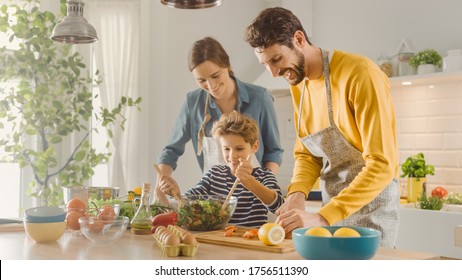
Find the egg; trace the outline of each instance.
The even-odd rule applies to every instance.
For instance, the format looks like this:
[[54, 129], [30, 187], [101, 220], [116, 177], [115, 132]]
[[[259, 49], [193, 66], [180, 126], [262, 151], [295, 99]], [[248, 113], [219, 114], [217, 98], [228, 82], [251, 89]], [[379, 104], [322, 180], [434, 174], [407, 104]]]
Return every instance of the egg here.
[[155, 230], [155, 234], [159, 234], [168, 228], [165, 227], [163, 226], [158, 226]]
[[194, 235], [190, 233], [184, 233], [181, 239], [181, 242], [187, 245], [197, 245], [197, 241]]
[[164, 238], [163, 242], [165, 246], [176, 246], [180, 245], [181, 242], [180, 237], [173, 233], [169, 235], [168, 235]]

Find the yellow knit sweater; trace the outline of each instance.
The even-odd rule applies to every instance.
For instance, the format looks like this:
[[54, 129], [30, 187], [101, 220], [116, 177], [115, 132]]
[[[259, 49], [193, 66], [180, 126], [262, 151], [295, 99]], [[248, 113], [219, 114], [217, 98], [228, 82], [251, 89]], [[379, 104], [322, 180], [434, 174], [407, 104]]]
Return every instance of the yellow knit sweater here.
[[[395, 115], [388, 78], [372, 61], [365, 57], [335, 50], [330, 63], [330, 76], [333, 106], [333, 115], [335, 123], [347, 140], [362, 153], [366, 165], [349, 186], [342, 191], [328, 203], [321, 208], [319, 212], [331, 225], [346, 218], [374, 199], [393, 179], [398, 177], [398, 153]], [[325, 82], [323, 76], [317, 80], [310, 80], [291, 87], [294, 109], [294, 122], [296, 131], [302, 137], [323, 129], [329, 126]], [[320, 173], [322, 165], [322, 159], [314, 157], [305, 147], [298, 137], [294, 149], [295, 167], [288, 194], [295, 192], [303, 192], [307, 196]], [[306, 82], [306, 88], [301, 115], [300, 130], [297, 126], [298, 111], [302, 89]]]

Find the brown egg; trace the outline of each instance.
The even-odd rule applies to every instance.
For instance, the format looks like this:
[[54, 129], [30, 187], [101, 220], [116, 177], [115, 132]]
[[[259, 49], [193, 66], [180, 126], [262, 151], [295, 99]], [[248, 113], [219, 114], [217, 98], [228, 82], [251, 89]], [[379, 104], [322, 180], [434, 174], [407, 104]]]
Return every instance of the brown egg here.
[[168, 228], [165, 227], [163, 226], [158, 226], [155, 231], [155, 234], [159, 234]]
[[194, 235], [190, 233], [186, 233], [182, 235], [181, 242], [187, 245], [197, 245], [197, 241]]
[[171, 233], [173, 234], [168, 235], [164, 238], [163, 242], [165, 246], [178, 246], [181, 242], [180, 237], [175, 234]]
[[164, 243], [164, 241], [166, 237], [167, 236], [173, 234], [173, 233], [168, 230], [163, 230], [165, 231], [161, 231], [161, 234], [160, 232], [159, 237], [162, 243]]

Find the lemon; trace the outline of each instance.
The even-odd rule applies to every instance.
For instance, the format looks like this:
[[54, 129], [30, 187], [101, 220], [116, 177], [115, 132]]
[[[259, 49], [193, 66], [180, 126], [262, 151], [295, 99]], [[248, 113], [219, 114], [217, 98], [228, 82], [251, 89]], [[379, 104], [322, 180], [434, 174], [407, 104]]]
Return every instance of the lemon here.
[[317, 236], [324, 237], [332, 237], [332, 235], [330, 231], [325, 228], [321, 227], [313, 227], [309, 229], [305, 232], [305, 235]]
[[342, 227], [340, 228], [339, 228], [334, 232], [333, 237], [360, 237], [361, 235], [355, 230], [351, 228], [346, 227]]
[[258, 233], [259, 240], [266, 245], [275, 245], [279, 244], [284, 240], [285, 236], [285, 232], [282, 226], [279, 225], [275, 223], [266, 223], [259, 228]]

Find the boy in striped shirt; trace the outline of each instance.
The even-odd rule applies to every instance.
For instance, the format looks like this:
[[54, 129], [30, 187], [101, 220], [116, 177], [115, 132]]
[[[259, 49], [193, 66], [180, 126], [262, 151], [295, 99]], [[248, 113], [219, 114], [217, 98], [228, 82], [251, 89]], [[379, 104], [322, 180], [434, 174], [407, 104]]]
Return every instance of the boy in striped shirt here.
[[[251, 118], [236, 111], [223, 115], [213, 125], [212, 136], [220, 142], [225, 163], [213, 166], [194, 187], [186, 191], [185, 195], [222, 195], [227, 196], [236, 178], [240, 180], [233, 194], [238, 199], [235, 211], [229, 222], [231, 224], [252, 227], [259, 227], [268, 221], [268, 211], [275, 212], [284, 202], [276, 177], [269, 169], [258, 167], [252, 167], [249, 160], [245, 160], [258, 149], [259, 145], [258, 137], [259, 133], [257, 123]], [[157, 185], [156, 190], [158, 197], [165, 201], [165, 194], [180, 193], [179, 185], [175, 182], [169, 182], [164, 189], [162, 184]]]

